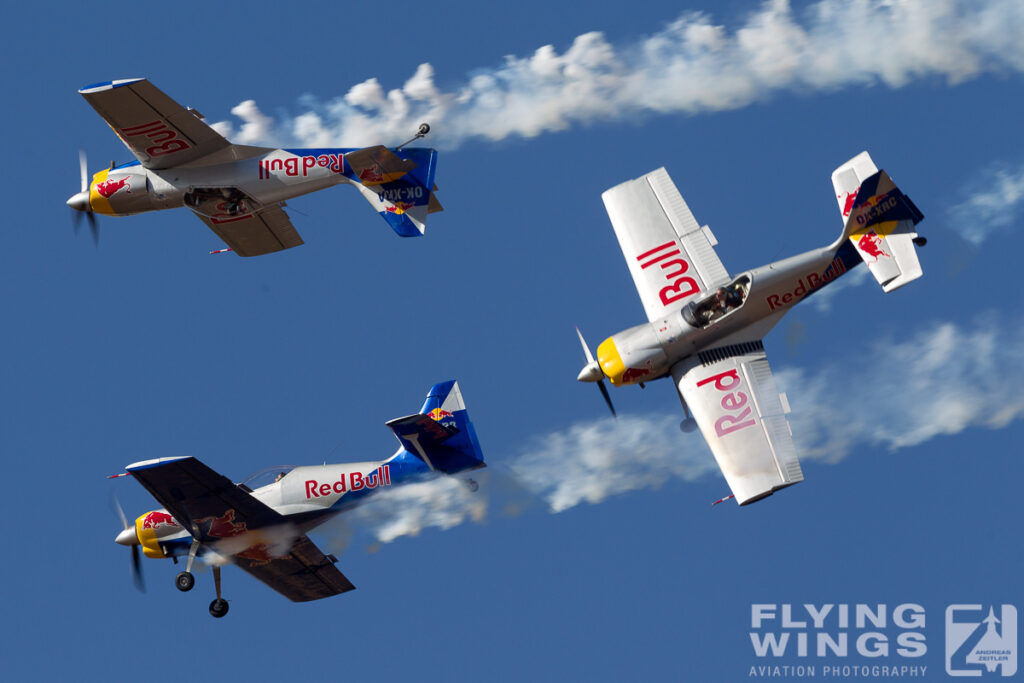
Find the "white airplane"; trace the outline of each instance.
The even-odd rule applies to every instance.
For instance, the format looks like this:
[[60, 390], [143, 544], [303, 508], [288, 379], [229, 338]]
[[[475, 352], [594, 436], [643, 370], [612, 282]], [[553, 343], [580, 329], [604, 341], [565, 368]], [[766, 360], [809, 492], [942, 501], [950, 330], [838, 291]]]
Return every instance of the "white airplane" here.
[[879, 172], [866, 151], [836, 169], [831, 177], [845, 228], [834, 244], [730, 276], [713, 249], [717, 242], [710, 229], [696, 220], [664, 168], [612, 188], [601, 195], [650, 322], [617, 333], [598, 345], [596, 360], [579, 333], [587, 363], [577, 380], [597, 383], [610, 409], [615, 412], [602, 379], [608, 378], [614, 386], [639, 384], [671, 376], [688, 417], [681, 425], [684, 431], [699, 427], [731, 489], [732, 495], [740, 505], [752, 503], [804, 479], [787, 419], [789, 403], [773, 382], [762, 340], [794, 304], [832, 282], [863, 261], [886, 293], [894, 290], [923, 275], [915, 247], [926, 244], [914, 229], [924, 216], [883, 170]]
[[88, 217], [94, 240], [99, 241], [95, 213], [117, 216], [187, 206], [228, 246], [210, 253], [233, 251], [241, 256], [256, 256], [304, 244], [283, 209], [286, 200], [339, 184], [353, 184], [401, 237], [423, 235], [427, 214], [443, 210], [435, 196], [436, 150], [404, 147], [430, 131], [425, 123], [411, 140], [392, 150], [381, 146], [358, 149], [279, 149], [232, 144], [204, 122], [196, 110], [181, 106], [145, 79], [125, 79], [91, 85], [79, 91], [138, 160], [101, 170], [89, 182], [85, 154], [80, 154], [81, 190], [66, 201], [75, 211], [75, 227], [83, 214]]
[[[216, 596], [209, 608], [212, 617], [223, 617], [229, 609], [221, 594], [220, 565], [231, 562], [293, 601], [311, 601], [354, 590], [352, 583], [334, 566], [337, 559], [320, 551], [305, 533], [333, 517], [364, 503], [369, 497], [397, 486], [486, 467], [480, 446], [457, 382], [449, 381], [432, 386], [419, 413], [386, 422], [401, 444], [395, 454], [382, 461], [265, 468], [237, 485], [193, 457], [164, 458], [133, 463], [113, 477], [132, 476], [164, 507], [139, 516], [132, 525], [117, 506], [124, 528], [114, 541], [132, 548], [133, 573], [138, 587], [142, 588], [139, 549], [148, 558], [187, 558], [186, 569], [176, 575], [175, 584], [181, 592], [193, 589], [192, 563], [198, 556], [212, 564]], [[474, 491], [477, 483], [469, 479], [466, 484]]]

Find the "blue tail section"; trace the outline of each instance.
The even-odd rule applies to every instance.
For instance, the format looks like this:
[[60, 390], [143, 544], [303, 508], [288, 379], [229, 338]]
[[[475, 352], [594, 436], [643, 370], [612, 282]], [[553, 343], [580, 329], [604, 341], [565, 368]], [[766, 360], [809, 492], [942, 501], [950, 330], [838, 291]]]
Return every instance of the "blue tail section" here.
[[420, 459], [432, 470], [450, 474], [485, 466], [483, 456], [475, 430], [470, 420], [457, 381], [449, 381], [432, 386], [420, 413], [392, 420], [387, 423], [408, 453]]
[[346, 175], [352, 179], [361, 193], [376, 209], [398, 235], [405, 237], [418, 236], [424, 234], [427, 215], [444, 210], [434, 196], [437, 151], [429, 148], [411, 148], [391, 150], [381, 147], [358, 151], [345, 156], [347, 162], [351, 164], [351, 168], [346, 167]]

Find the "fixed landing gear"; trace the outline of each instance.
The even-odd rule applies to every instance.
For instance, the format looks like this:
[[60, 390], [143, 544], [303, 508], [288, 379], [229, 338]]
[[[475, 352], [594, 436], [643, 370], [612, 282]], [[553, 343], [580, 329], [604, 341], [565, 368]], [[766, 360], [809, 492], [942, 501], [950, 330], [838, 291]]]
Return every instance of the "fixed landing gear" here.
[[212, 616], [216, 618], [220, 618], [224, 616], [228, 613], [229, 606], [227, 601], [220, 598], [218, 598], [210, 603], [209, 611]]
[[473, 479], [467, 479], [463, 481], [471, 492], [476, 492], [479, 488], [478, 482]]
[[[186, 569], [175, 576], [175, 586], [182, 592], [189, 592], [195, 586], [195, 579], [190, 570], [200, 545], [199, 541], [194, 541], [190, 549]], [[227, 601], [222, 598], [221, 589], [221, 567], [216, 565], [212, 568], [216, 594], [216, 599], [210, 603], [209, 612], [214, 618], [220, 618], [228, 614], [229, 606]]]
[[225, 616], [228, 612], [229, 606], [227, 601], [222, 598], [221, 591], [221, 566], [214, 565], [213, 572], [216, 595], [216, 599], [211, 602], [209, 609], [211, 616], [218, 618]]
[[194, 577], [189, 571], [184, 571], [177, 574], [175, 578], [175, 585], [181, 592], [188, 592], [194, 587], [195, 581]]

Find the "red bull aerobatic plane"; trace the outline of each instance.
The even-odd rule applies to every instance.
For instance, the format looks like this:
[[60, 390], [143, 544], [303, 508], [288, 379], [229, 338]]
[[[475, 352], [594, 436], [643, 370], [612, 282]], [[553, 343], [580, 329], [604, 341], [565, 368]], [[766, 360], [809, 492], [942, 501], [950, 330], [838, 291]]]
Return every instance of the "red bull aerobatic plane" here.
[[[121, 512], [124, 528], [115, 542], [132, 547], [134, 576], [140, 588], [139, 548], [149, 558], [186, 558], [186, 568], [176, 576], [175, 585], [184, 592], [193, 588], [192, 565], [197, 556], [212, 565], [216, 596], [209, 609], [213, 617], [224, 617], [229, 605], [221, 596], [220, 565], [231, 562], [293, 601], [316, 600], [355, 589], [335, 566], [336, 558], [319, 550], [305, 533], [334, 516], [358, 506], [374, 494], [404, 484], [418, 482], [443, 474], [454, 475], [486, 466], [457, 382], [449, 381], [431, 387], [420, 413], [386, 422], [402, 445], [393, 456], [383, 461], [307, 466], [282, 466], [264, 469], [237, 485], [192, 457], [164, 458], [133, 463], [118, 477], [130, 474], [146, 488], [164, 508], [142, 514], [131, 525]], [[473, 491], [476, 482], [465, 480]]]
[[617, 333], [598, 345], [596, 360], [579, 334], [587, 362], [577, 380], [597, 383], [610, 409], [614, 412], [603, 378], [615, 385], [639, 384], [671, 376], [688, 417], [680, 426], [687, 432], [698, 426], [740, 506], [751, 503], [804, 479], [787, 419], [788, 400], [775, 388], [762, 340], [794, 304], [832, 282], [863, 261], [887, 293], [923, 275], [915, 247], [926, 244], [914, 229], [924, 216], [883, 170], [879, 172], [866, 151], [839, 167], [831, 176], [844, 223], [843, 233], [832, 245], [730, 276], [712, 248], [718, 243], [708, 227], [699, 225], [664, 168], [606, 190], [602, 198], [650, 322]]
[[[204, 122], [197, 110], [181, 106], [145, 79], [125, 79], [88, 86], [79, 91], [138, 160], [98, 171], [89, 182], [85, 156], [80, 154], [81, 190], [66, 202], [75, 211], [75, 223], [85, 213], [95, 240], [99, 240], [95, 214], [121, 216], [186, 206], [229, 246], [210, 253], [233, 251], [242, 256], [256, 256], [304, 244], [284, 210], [286, 200], [339, 184], [353, 184], [398, 234], [405, 237], [423, 235], [427, 214], [443, 210], [436, 198], [434, 180], [437, 153], [433, 149], [376, 146], [362, 149], [280, 149], [232, 144]], [[424, 137], [430, 127], [424, 123], [411, 141]]]

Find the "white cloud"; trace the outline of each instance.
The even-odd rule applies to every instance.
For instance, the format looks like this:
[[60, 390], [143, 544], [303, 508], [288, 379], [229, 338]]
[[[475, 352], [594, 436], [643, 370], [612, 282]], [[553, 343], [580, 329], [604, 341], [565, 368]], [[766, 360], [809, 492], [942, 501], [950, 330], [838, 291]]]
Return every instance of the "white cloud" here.
[[964, 193], [968, 196], [950, 210], [951, 228], [974, 245], [979, 245], [993, 232], [1010, 227], [1021, 219], [1024, 212], [1024, 167], [1011, 167], [1005, 164], [996, 164], [983, 171], [979, 179], [973, 182], [970, 189]]
[[[550, 44], [525, 57], [508, 56], [500, 66], [474, 70], [447, 91], [438, 87], [431, 64], [420, 64], [402, 87], [386, 91], [375, 77], [352, 87], [347, 94], [312, 106], [312, 111], [276, 121], [262, 114], [251, 99], [231, 112], [243, 121], [237, 143], [355, 146], [403, 141], [425, 120], [433, 126], [432, 145], [453, 149], [471, 139], [500, 140], [510, 136], [531, 137], [594, 121], [632, 120], [645, 113], [693, 113], [740, 108], [783, 91], [828, 91], [858, 85], [884, 85], [897, 89], [918, 78], [939, 77], [954, 85], [987, 72], [1024, 71], [1024, 3], [1011, 0], [824, 0], [796, 12], [786, 0], [769, 0], [734, 28], [715, 24], [708, 14], [687, 12], [656, 33], [630, 43], [612, 46], [599, 31], [579, 35], [562, 55]], [[221, 121], [217, 130], [232, 133], [235, 127]]]

